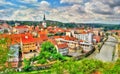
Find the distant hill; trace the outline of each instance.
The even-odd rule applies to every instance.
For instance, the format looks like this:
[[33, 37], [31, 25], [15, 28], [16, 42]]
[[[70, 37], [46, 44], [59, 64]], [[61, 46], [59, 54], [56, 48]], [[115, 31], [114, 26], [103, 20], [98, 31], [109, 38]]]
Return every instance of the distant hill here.
[[[63, 28], [67, 27], [65, 28], [72, 28], [85, 27], [89, 27], [100, 28], [101, 27], [107, 29], [105, 30], [119, 29], [120, 29], [120, 24], [110, 24], [96, 23], [63, 23], [58, 21], [46, 20], [47, 26], [58, 26]], [[3, 22], [7, 22], [9, 25], [14, 26], [15, 23], [20, 23], [22, 25], [36, 25], [34, 26], [42, 24], [42, 21], [8, 21], [0, 20], [0, 24], [5, 23]]]

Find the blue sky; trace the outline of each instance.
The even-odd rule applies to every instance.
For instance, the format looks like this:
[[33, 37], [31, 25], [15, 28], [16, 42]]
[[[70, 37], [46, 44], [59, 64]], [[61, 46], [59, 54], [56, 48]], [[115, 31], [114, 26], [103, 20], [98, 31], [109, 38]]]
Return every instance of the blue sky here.
[[48, 20], [52, 20], [64, 22], [78, 22], [76, 23], [84, 22], [88, 23], [89, 22], [94, 22], [111, 23], [120, 23], [120, 0], [0, 0], [0, 19], [3, 20], [20, 20], [37, 21], [41, 21], [43, 17], [43, 14], [46, 14], [46, 19]]

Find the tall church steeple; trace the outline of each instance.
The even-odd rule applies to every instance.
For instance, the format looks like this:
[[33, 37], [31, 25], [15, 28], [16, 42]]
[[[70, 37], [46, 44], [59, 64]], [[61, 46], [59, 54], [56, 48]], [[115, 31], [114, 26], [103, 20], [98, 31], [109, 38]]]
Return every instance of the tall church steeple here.
[[45, 15], [44, 13], [44, 16], [43, 21], [45, 21], [46, 20]]
[[44, 13], [42, 25], [45, 29], [46, 27], [46, 18]]

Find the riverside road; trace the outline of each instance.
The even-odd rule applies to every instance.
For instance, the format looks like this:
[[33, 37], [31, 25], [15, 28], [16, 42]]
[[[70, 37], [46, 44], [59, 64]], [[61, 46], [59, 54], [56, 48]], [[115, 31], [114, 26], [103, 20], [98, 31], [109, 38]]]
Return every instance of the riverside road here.
[[115, 51], [115, 46], [117, 43], [117, 41], [114, 37], [110, 36], [109, 36], [107, 40], [102, 47], [99, 53], [95, 55], [95, 57], [93, 58], [106, 62], [112, 62], [113, 54], [114, 49]]

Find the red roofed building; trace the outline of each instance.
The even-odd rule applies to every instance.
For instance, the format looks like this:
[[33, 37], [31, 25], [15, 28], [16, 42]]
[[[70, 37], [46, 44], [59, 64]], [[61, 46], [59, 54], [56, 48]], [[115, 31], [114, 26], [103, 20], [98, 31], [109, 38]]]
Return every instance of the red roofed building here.
[[73, 37], [65, 36], [63, 36], [63, 39], [73, 41], [74, 41], [78, 38]]
[[53, 39], [49, 39], [47, 40], [53, 44], [53, 45], [57, 45], [57, 42]]
[[22, 55], [22, 59], [26, 58], [27, 59], [28, 59], [36, 55], [38, 55], [38, 54], [40, 51], [39, 47], [40, 49], [39, 43], [43, 41], [39, 38], [32, 38], [34, 37], [30, 34], [23, 34], [21, 37], [21, 43]]
[[101, 41], [101, 37], [99, 36], [93, 36], [93, 38], [96, 42], [97, 43]]
[[119, 37], [120, 35], [120, 30], [111, 30], [111, 32], [117, 34]]
[[65, 30], [61, 28], [55, 27], [51, 27], [51, 25], [48, 29], [47, 27], [48, 32], [51, 33], [56, 34], [57, 33], [61, 33], [65, 32]]
[[47, 30], [52, 30], [53, 28], [54, 27], [51, 26], [47, 27]]
[[56, 28], [55, 31], [58, 32], [65, 32], [65, 30], [61, 28]]
[[38, 25], [37, 27], [36, 25], [35, 30], [35, 31], [39, 31], [40, 30]]
[[64, 43], [56, 45], [57, 50], [60, 54], [65, 55], [67, 55], [69, 53], [68, 46], [66, 43]]
[[11, 28], [11, 26], [9, 24], [5, 23], [4, 23], [0, 26], [3, 28]]
[[38, 33], [38, 37], [42, 39], [41, 40], [45, 41], [48, 40], [47, 31], [48, 30], [42, 30], [44, 31], [39, 31]]
[[29, 27], [28, 27], [24, 25], [17, 25], [19, 26], [15, 26], [13, 29], [13, 33], [17, 33], [17, 34], [21, 33], [25, 33], [29, 31]]
[[61, 36], [55, 36], [52, 38], [56, 39], [61, 38]]
[[20, 42], [21, 34], [14, 34], [10, 35], [11, 44], [14, 45], [15, 44], [19, 44]]
[[31, 52], [36, 50], [37, 48], [37, 44], [34, 38], [30, 35], [22, 35], [21, 41], [22, 43], [22, 51], [25, 52]]

